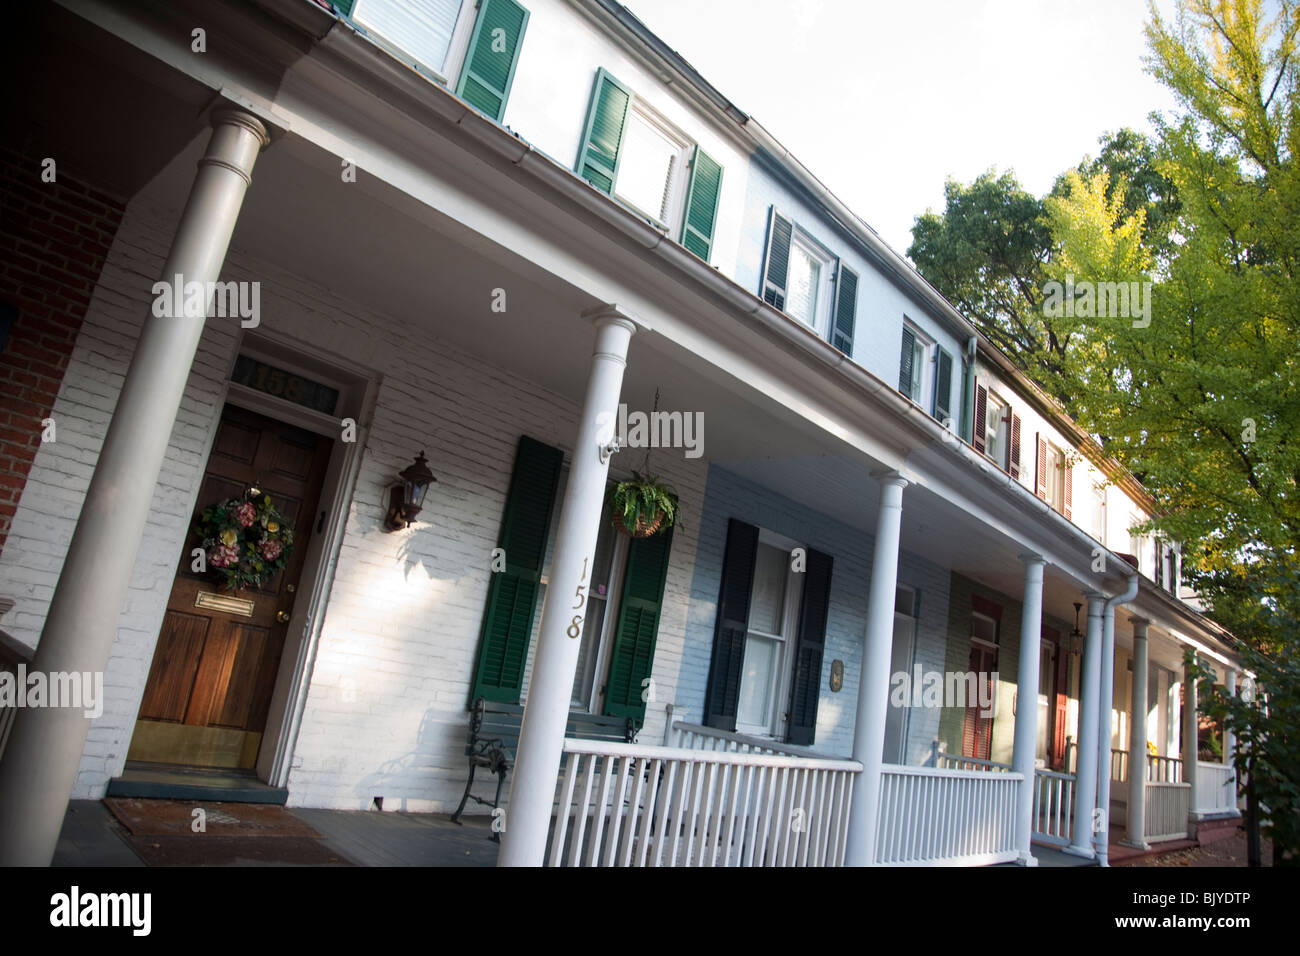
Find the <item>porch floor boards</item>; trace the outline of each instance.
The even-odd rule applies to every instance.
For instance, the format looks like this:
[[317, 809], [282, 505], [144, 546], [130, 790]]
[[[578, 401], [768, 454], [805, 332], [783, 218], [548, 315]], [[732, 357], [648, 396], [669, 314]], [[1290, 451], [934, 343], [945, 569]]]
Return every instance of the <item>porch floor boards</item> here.
[[[490, 821], [485, 818], [466, 818], [464, 827], [455, 825], [444, 815], [365, 811], [346, 811], [296, 808], [289, 811], [318, 832], [320, 845], [354, 865], [391, 867], [406, 866], [495, 866], [499, 845], [491, 841]], [[138, 867], [147, 865], [131, 848], [126, 830], [101, 801], [75, 800], [70, 802], [53, 861], [53, 866], [86, 868], [105, 867]], [[241, 860], [241, 865], [301, 865], [300, 859], [275, 860], [275, 842], [283, 837], [267, 837], [267, 853], [256, 860]]]

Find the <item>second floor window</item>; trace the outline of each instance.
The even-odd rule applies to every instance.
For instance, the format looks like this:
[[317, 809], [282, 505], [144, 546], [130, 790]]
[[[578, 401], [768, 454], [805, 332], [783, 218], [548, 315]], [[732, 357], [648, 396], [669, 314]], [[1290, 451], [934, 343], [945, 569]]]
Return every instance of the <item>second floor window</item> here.
[[355, 0], [351, 12], [352, 20], [364, 29], [371, 38], [407, 55], [441, 79], [445, 78], [455, 51], [462, 50], [473, 18], [475, 4], [454, 0]]
[[576, 171], [594, 187], [621, 200], [676, 239], [704, 261], [709, 261], [721, 194], [723, 167], [602, 68], [597, 74], [579, 151]]
[[919, 404], [926, 404], [927, 386], [930, 380], [929, 371], [931, 356], [932, 342], [910, 323], [905, 323], [903, 330], [899, 389], [906, 397]]
[[985, 416], [985, 454], [1000, 466], [1005, 467], [1007, 452], [1007, 420], [1008, 406], [991, 392], [987, 400], [987, 408]]
[[629, 111], [615, 190], [615, 195], [667, 228], [668, 224], [677, 218], [679, 200], [685, 184], [685, 170], [689, 144], [639, 106], [635, 106]]
[[774, 207], [769, 210], [767, 239], [759, 290], [764, 301], [807, 326], [847, 355], [852, 355], [856, 310], [858, 274], [839, 260], [808, 232]]

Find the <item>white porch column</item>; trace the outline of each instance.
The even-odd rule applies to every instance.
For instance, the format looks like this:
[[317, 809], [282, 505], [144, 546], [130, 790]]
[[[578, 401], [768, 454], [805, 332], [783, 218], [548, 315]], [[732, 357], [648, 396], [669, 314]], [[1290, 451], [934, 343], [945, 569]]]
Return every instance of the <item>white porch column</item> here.
[[[1094, 834], [1094, 847], [1100, 866], [1108, 866], [1108, 856], [1111, 769], [1113, 761], [1112, 745], [1114, 700], [1114, 609], [1113, 600], [1104, 603], [1099, 687], [1098, 734], [1096, 741], [1098, 756], [1096, 807], [1104, 811], [1099, 821], [1100, 827]], [[1129, 754], [1128, 774], [1145, 779], [1145, 756]]]
[[897, 473], [890, 473], [880, 477], [881, 488], [868, 602], [868, 619], [864, 640], [852, 757], [863, 765], [863, 771], [853, 789], [847, 841], [846, 864], [852, 866], [874, 865], [883, 760], [883, 750], [888, 702], [902, 502], [907, 480]]
[[1065, 852], [1088, 858], [1093, 858], [1092, 838], [1093, 834], [1093, 810], [1096, 806], [1098, 767], [1097, 729], [1099, 724], [1103, 594], [1087, 590], [1084, 594], [1088, 605], [1086, 640], [1082, 664], [1081, 698], [1079, 712], [1075, 806], [1072, 842]]
[[580, 635], [603, 502], [609, 463], [601, 448], [613, 437], [628, 348], [635, 324], [610, 306], [593, 313], [598, 331], [558, 527], [550, 577], [540, 623], [537, 649], [520, 733], [498, 866], [543, 866], [580, 641], [572, 638]]
[[1042, 599], [1044, 559], [1035, 553], [1020, 556], [1025, 565], [1025, 582], [1020, 634], [1017, 700], [1014, 728], [1013, 770], [1023, 775], [1017, 794], [1016, 807], [1016, 844], [1021, 865], [1038, 865], [1031, 853], [1037, 731]]
[[1129, 768], [1126, 845], [1143, 849], [1150, 849], [1144, 838], [1145, 803], [1148, 756], [1147, 744], [1148, 688], [1148, 619], [1131, 618], [1133, 629], [1133, 654], [1130, 734], [1129, 743]]
[[[1190, 785], [1189, 802], [1191, 820], [1199, 819], [1199, 810], [1197, 773], [1198, 761], [1198, 695], [1196, 681], [1192, 673], [1195, 656], [1194, 650], [1189, 647], [1184, 651], [1184, 699], [1182, 711], [1182, 742], [1183, 780]], [[1192, 835], [1189, 820], [1189, 836]]]
[[[31, 667], [31, 671], [103, 673], [107, 665], [166, 449], [205, 323], [202, 317], [155, 315], [150, 308], [86, 494]], [[20, 709], [0, 771], [0, 865], [48, 865], [52, 859], [91, 723], [80, 708]], [[179, 274], [183, 283], [217, 281], [258, 152], [270, 140], [265, 127], [253, 116], [233, 109], [213, 112], [213, 132], [197, 172], [161, 278], [170, 285]]]

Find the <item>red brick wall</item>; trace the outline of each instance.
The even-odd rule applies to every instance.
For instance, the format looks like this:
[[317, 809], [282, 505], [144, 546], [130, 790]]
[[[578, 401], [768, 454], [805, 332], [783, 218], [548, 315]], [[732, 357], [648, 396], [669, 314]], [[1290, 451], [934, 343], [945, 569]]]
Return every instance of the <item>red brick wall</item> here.
[[0, 301], [16, 309], [16, 319], [0, 354], [0, 549], [2, 553], [23, 486], [41, 441], [41, 421], [49, 416], [95, 285], [124, 210], [121, 201], [97, 191], [56, 168], [56, 183], [42, 182], [41, 160], [6, 149], [0, 151]]

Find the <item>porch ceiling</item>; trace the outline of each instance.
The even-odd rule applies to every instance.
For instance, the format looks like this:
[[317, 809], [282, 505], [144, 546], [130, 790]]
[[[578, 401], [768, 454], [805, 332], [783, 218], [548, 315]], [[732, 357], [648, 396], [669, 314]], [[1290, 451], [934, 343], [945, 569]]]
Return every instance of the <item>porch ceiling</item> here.
[[30, 156], [55, 158], [57, 172], [90, 183], [100, 191], [128, 199], [208, 126], [203, 111], [215, 98], [212, 90], [187, 78], [54, 3], [20, 4], [7, 9], [2, 43], [4, 66], [8, 76], [4, 123], [6, 144]]

